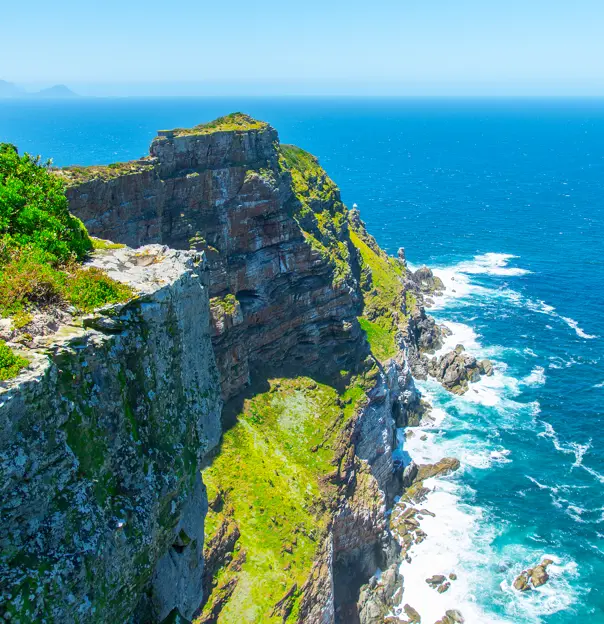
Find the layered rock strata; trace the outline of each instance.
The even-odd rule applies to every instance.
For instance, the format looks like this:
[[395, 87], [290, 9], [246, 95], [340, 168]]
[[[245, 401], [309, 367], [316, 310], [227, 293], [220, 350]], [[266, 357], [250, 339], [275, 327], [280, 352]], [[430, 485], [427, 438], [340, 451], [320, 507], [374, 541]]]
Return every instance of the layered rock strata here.
[[[214, 336], [213, 341], [225, 401], [237, 395], [250, 380], [250, 374], [261, 368], [301, 370], [323, 374], [355, 367], [368, 354], [355, 319], [360, 305], [355, 279], [334, 280], [334, 261], [308, 238], [309, 219], [304, 220], [306, 231], [294, 217], [301, 204], [280, 148], [276, 131], [268, 125], [247, 118], [241, 130], [183, 131], [162, 132], [152, 143], [149, 158], [123, 176], [98, 173], [98, 168], [64, 171], [71, 183], [67, 191], [71, 212], [81, 218], [92, 235], [135, 246], [158, 242], [177, 249], [197, 248], [207, 253]], [[312, 211], [328, 212], [343, 208], [335, 184], [312, 177]], [[347, 230], [345, 222], [341, 231], [332, 233], [347, 245]]]
[[[48, 487], [42, 499], [57, 519], [65, 511], [58, 530], [64, 545], [41, 542], [38, 553], [56, 558], [51, 579], [64, 578], [31, 612], [60, 621], [157, 621], [190, 618], [200, 603], [209, 599], [199, 621], [233, 621], [230, 604], [246, 587], [238, 582], [250, 561], [237, 515], [225, 515], [205, 544], [205, 574], [201, 555], [207, 499], [197, 468], [218, 458], [220, 393], [235, 414], [246, 397], [265, 391], [271, 375], [294, 379], [305, 375], [342, 389], [343, 379], [363, 378], [363, 396], [350, 418], [337, 416], [324, 436], [333, 452], [331, 470], [318, 478], [319, 496], [301, 506], [306, 519], [321, 519], [321, 532], [295, 527], [305, 539], [317, 540], [316, 552], [304, 580], [290, 584], [260, 617], [262, 621], [333, 622], [367, 622], [393, 603], [401, 582], [394, 572], [383, 582], [363, 587], [377, 567], [386, 568], [399, 556], [386, 511], [403, 486], [402, 466], [393, 460], [396, 427], [417, 423], [426, 409], [415, 389], [411, 372], [427, 375], [427, 354], [441, 347], [441, 331], [423, 309], [423, 296], [440, 288], [428, 269], [409, 276], [403, 256], [389, 258], [365, 230], [357, 211], [346, 211], [336, 187], [312, 156], [295, 147], [279, 145], [277, 133], [266, 124], [238, 115], [193, 129], [160, 132], [147, 159], [105, 167], [71, 168], [59, 173], [69, 180], [68, 196], [72, 212], [83, 219], [92, 235], [135, 246], [152, 243], [204, 252], [204, 271], [194, 255], [162, 247], [113, 251], [94, 262], [115, 277], [135, 284], [145, 296], [86, 320], [64, 357], [63, 337], [48, 336], [55, 353], [47, 364], [55, 377], [77, 380], [74, 398], [66, 386], [38, 385], [42, 397], [56, 393], [37, 429], [61, 448], [40, 451], [40, 465], [59, 459], [58, 472], [49, 475], [70, 474], [66, 485]], [[35, 568], [17, 554], [5, 570], [15, 588]], [[237, 490], [213, 495], [209, 508], [220, 512]], [[91, 575], [90, 547], [103, 552], [101, 566]], [[23, 498], [12, 498], [15, 519], [30, 499], [30, 489]], [[422, 480], [412, 482], [407, 501], [422, 496]], [[237, 621], [259, 621], [251, 608], [237, 614]], [[71, 490], [70, 512], [54, 507]], [[295, 535], [279, 555], [295, 555]], [[373, 356], [357, 319], [361, 314], [365, 333], [381, 362]], [[78, 429], [50, 437], [47, 431], [61, 431], [76, 421]], [[34, 440], [27, 438], [26, 454], [35, 453]], [[412, 622], [416, 612], [407, 604], [404, 611]], [[101, 458], [83, 449], [91, 447], [103, 450]], [[10, 417], [22, 419], [23, 403]], [[32, 608], [23, 598], [17, 607]], [[269, 518], [276, 528], [281, 519]]]
[[173, 609], [190, 616], [199, 603], [202, 575], [203, 518], [208, 501], [198, 472], [203, 458], [219, 440], [221, 405], [218, 373], [211, 344], [207, 289], [202, 255], [152, 246], [133, 251], [128, 248], [107, 252], [93, 259], [93, 264], [108, 271], [112, 277], [133, 286], [140, 295], [128, 303], [107, 307], [96, 314], [78, 318], [44, 338], [44, 344], [24, 352], [32, 364], [16, 378], [1, 384], [0, 473], [2, 484], [0, 538], [2, 553], [0, 561], [0, 616], [14, 622], [123, 622], [133, 613], [143, 621], [162, 621]]

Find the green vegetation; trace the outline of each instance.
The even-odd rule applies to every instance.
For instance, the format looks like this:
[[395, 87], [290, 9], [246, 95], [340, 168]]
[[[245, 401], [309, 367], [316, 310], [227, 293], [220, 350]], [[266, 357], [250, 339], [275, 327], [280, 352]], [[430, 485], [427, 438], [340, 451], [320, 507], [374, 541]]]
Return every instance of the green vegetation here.
[[4, 341], [0, 341], [0, 381], [6, 380], [15, 377], [20, 371], [23, 368], [29, 364], [28, 360], [16, 354], [6, 345]]
[[126, 246], [123, 244], [111, 242], [111, 241], [95, 237], [90, 237], [92, 244], [94, 250], [107, 250], [123, 248]]
[[266, 122], [259, 121], [246, 114], [239, 112], [235, 112], [206, 123], [200, 124], [188, 129], [178, 128], [171, 130], [160, 131], [160, 137], [170, 135], [174, 136], [201, 135], [211, 134], [217, 132], [229, 132], [259, 130], [263, 130], [269, 126]]
[[294, 622], [303, 587], [322, 542], [338, 492], [337, 481], [338, 467], [344, 451], [339, 435], [365, 395], [362, 381], [355, 380], [342, 395], [331, 387], [307, 378], [270, 380], [270, 390], [246, 401], [236, 425], [224, 434], [219, 455], [203, 474], [210, 501], [221, 500], [221, 505], [212, 505], [206, 518], [206, 545], [223, 525], [236, 523], [241, 533], [233, 555], [246, 553], [240, 570], [228, 567], [220, 571], [216, 579], [217, 585], [203, 613], [210, 611], [213, 601], [234, 577], [238, 578], [236, 588], [220, 615], [218, 622], [283, 622], [282, 614], [273, 612], [276, 603], [296, 584], [288, 620]]
[[350, 255], [346, 242], [348, 229], [347, 210], [341, 200], [338, 188], [320, 165], [318, 159], [301, 148], [291, 145], [280, 145], [280, 163], [282, 168], [290, 172], [292, 179], [292, 184], [297, 203], [294, 213], [294, 217], [303, 231], [306, 239], [312, 248], [332, 263], [334, 270], [334, 283], [339, 284], [351, 280]]
[[20, 157], [15, 147], [9, 144], [1, 143], [0, 151], [0, 253], [16, 248], [32, 247], [50, 255], [57, 261], [66, 261], [74, 257], [81, 259], [93, 246], [82, 222], [68, 213], [68, 205], [62, 182], [48, 171], [49, 163], [40, 166], [40, 159], [31, 157], [28, 153]]
[[70, 214], [62, 180], [49, 171], [49, 163], [42, 165], [38, 159], [27, 154], [20, 156], [14, 146], [0, 143], [0, 316], [14, 316], [13, 325], [17, 330], [32, 321], [28, 314], [31, 308], [68, 303], [85, 312], [109, 303], [114, 303], [132, 296], [131, 289], [111, 279], [98, 269], [82, 267], [79, 263], [94, 246], [81, 221]]
[[383, 361], [396, 355], [398, 349], [394, 337], [393, 332], [389, 329], [382, 327], [379, 323], [370, 321], [369, 319], [363, 317], [359, 317], [359, 322], [363, 330], [366, 334], [367, 339], [371, 347], [371, 350], [378, 360]]
[[223, 297], [214, 297], [210, 299], [210, 305], [211, 309], [217, 309], [221, 311], [225, 314], [230, 316], [234, 314], [236, 310], [237, 302], [236, 297], [232, 294], [228, 294]]
[[58, 177], [62, 178], [70, 185], [80, 184], [95, 180], [107, 181], [121, 176], [135, 174], [153, 169], [153, 165], [144, 158], [133, 161], [113, 163], [108, 165], [80, 166], [71, 166], [56, 170], [55, 171]]
[[361, 288], [363, 292], [364, 302], [363, 317], [360, 321], [374, 353], [379, 360], [394, 356], [397, 349], [395, 339], [395, 335], [402, 319], [399, 313], [402, 307], [403, 299], [403, 288], [404, 268], [400, 262], [389, 256], [379, 248], [373, 239], [362, 229], [350, 230], [350, 240], [359, 252], [361, 267]]

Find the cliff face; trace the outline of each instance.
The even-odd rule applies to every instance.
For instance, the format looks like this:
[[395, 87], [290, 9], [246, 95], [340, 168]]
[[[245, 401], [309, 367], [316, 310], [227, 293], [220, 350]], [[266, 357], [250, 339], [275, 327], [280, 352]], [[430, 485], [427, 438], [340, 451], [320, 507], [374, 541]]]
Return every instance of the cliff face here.
[[0, 479], [2, 484], [0, 536], [1, 615], [16, 622], [120, 622], [136, 610], [143, 618], [161, 621], [174, 608], [190, 616], [199, 603], [202, 574], [203, 517], [208, 504], [198, 470], [203, 458], [219, 440], [221, 402], [218, 389], [218, 375], [211, 345], [207, 292], [202, 258], [192, 252], [175, 252], [155, 245], [135, 252], [125, 249], [106, 252], [92, 262], [138, 290], [141, 297], [65, 326], [48, 338], [46, 348], [27, 351], [33, 365], [1, 388]]
[[[239, 114], [194, 129], [159, 132], [147, 159], [102, 167], [63, 169], [70, 206], [92, 235], [145, 249], [109, 251], [93, 260], [113, 277], [135, 285], [144, 296], [48, 337], [48, 358], [35, 352], [36, 366], [7, 386], [1, 414], [0, 456], [5, 484], [1, 544], [9, 549], [0, 569], [11, 596], [0, 608], [26, 620], [32, 616], [60, 621], [156, 622], [177, 614], [203, 622], [357, 622], [359, 588], [378, 567], [383, 569], [397, 558], [385, 513], [401, 486], [401, 466], [393, 459], [396, 426], [404, 425], [420, 405], [404, 350], [406, 339], [419, 354], [423, 311], [405, 281], [405, 262], [387, 256], [365, 230], [357, 211], [346, 211], [336, 186], [310, 154], [292, 146], [281, 146], [272, 127]], [[230, 418], [220, 425], [222, 402], [228, 402]]]
[[[177, 249], [203, 249], [207, 254], [214, 334], [213, 341], [225, 400], [236, 396], [248, 381], [251, 373], [258, 369], [289, 370], [326, 374], [355, 366], [368, 353], [355, 320], [360, 305], [354, 280], [334, 281], [335, 262], [311, 241], [294, 216], [300, 205], [290, 174], [279, 148], [277, 133], [268, 125], [246, 118], [239, 130], [213, 128], [188, 131], [164, 131], [152, 142], [149, 159], [129, 165], [124, 176], [119, 168], [68, 172], [73, 181], [68, 191], [71, 211], [82, 219], [91, 234], [133, 246], [158, 242]], [[325, 207], [340, 200], [336, 186], [325, 199]]]

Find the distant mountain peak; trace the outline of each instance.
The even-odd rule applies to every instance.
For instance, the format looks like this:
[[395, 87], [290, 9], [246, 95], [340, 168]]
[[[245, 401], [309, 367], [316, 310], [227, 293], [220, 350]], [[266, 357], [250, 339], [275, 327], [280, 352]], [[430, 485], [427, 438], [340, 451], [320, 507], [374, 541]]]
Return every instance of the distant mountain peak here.
[[9, 82], [4, 80], [0, 80], [0, 99], [13, 98], [28, 98], [32, 97], [37, 98], [68, 98], [77, 97], [77, 94], [70, 89], [65, 85], [61, 84], [46, 88], [36, 92], [28, 92], [23, 89], [14, 83]]
[[66, 86], [67, 85], [60, 84], [41, 90], [35, 94], [38, 97], [67, 98], [74, 97], [78, 95]]

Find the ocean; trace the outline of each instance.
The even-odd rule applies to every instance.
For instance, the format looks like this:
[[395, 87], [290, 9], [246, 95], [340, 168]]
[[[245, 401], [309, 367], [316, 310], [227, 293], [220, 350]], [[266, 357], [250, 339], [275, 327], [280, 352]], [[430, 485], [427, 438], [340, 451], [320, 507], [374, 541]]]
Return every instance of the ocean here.
[[[447, 608], [459, 609], [469, 623], [604, 623], [604, 188], [604, 100], [524, 99], [489, 99], [133, 98], [60, 101], [0, 102], [0, 141], [12, 141], [22, 150], [53, 158], [56, 164], [102, 164], [143, 156], [157, 129], [197, 124], [237, 109], [267, 120], [279, 130], [282, 142], [294, 143], [314, 153], [340, 187], [346, 204], [357, 203], [370, 232], [392, 254], [402, 245], [412, 266], [430, 265], [444, 281], [448, 289], [429, 312], [452, 330], [447, 347], [460, 343], [479, 357], [490, 357], [495, 365], [495, 376], [481, 379], [466, 395], [456, 398], [431, 381], [418, 384], [433, 405], [437, 421], [401, 444], [417, 462], [435, 461], [446, 455], [458, 457], [463, 465], [453, 476], [433, 481], [434, 491], [423, 505], [437, 515], [421, 521], [428, 538], [411, 551], [412, 563], [403, 563], [404, 601], [416, 608], [428, 624], [442, 617]], [[523, 595], [511, 588], [516, 574], [547, 556], [554, 560], [548, 584]], [[457, 574], [448, 592], [439, 595], [424, 582], [432, 574]]]

